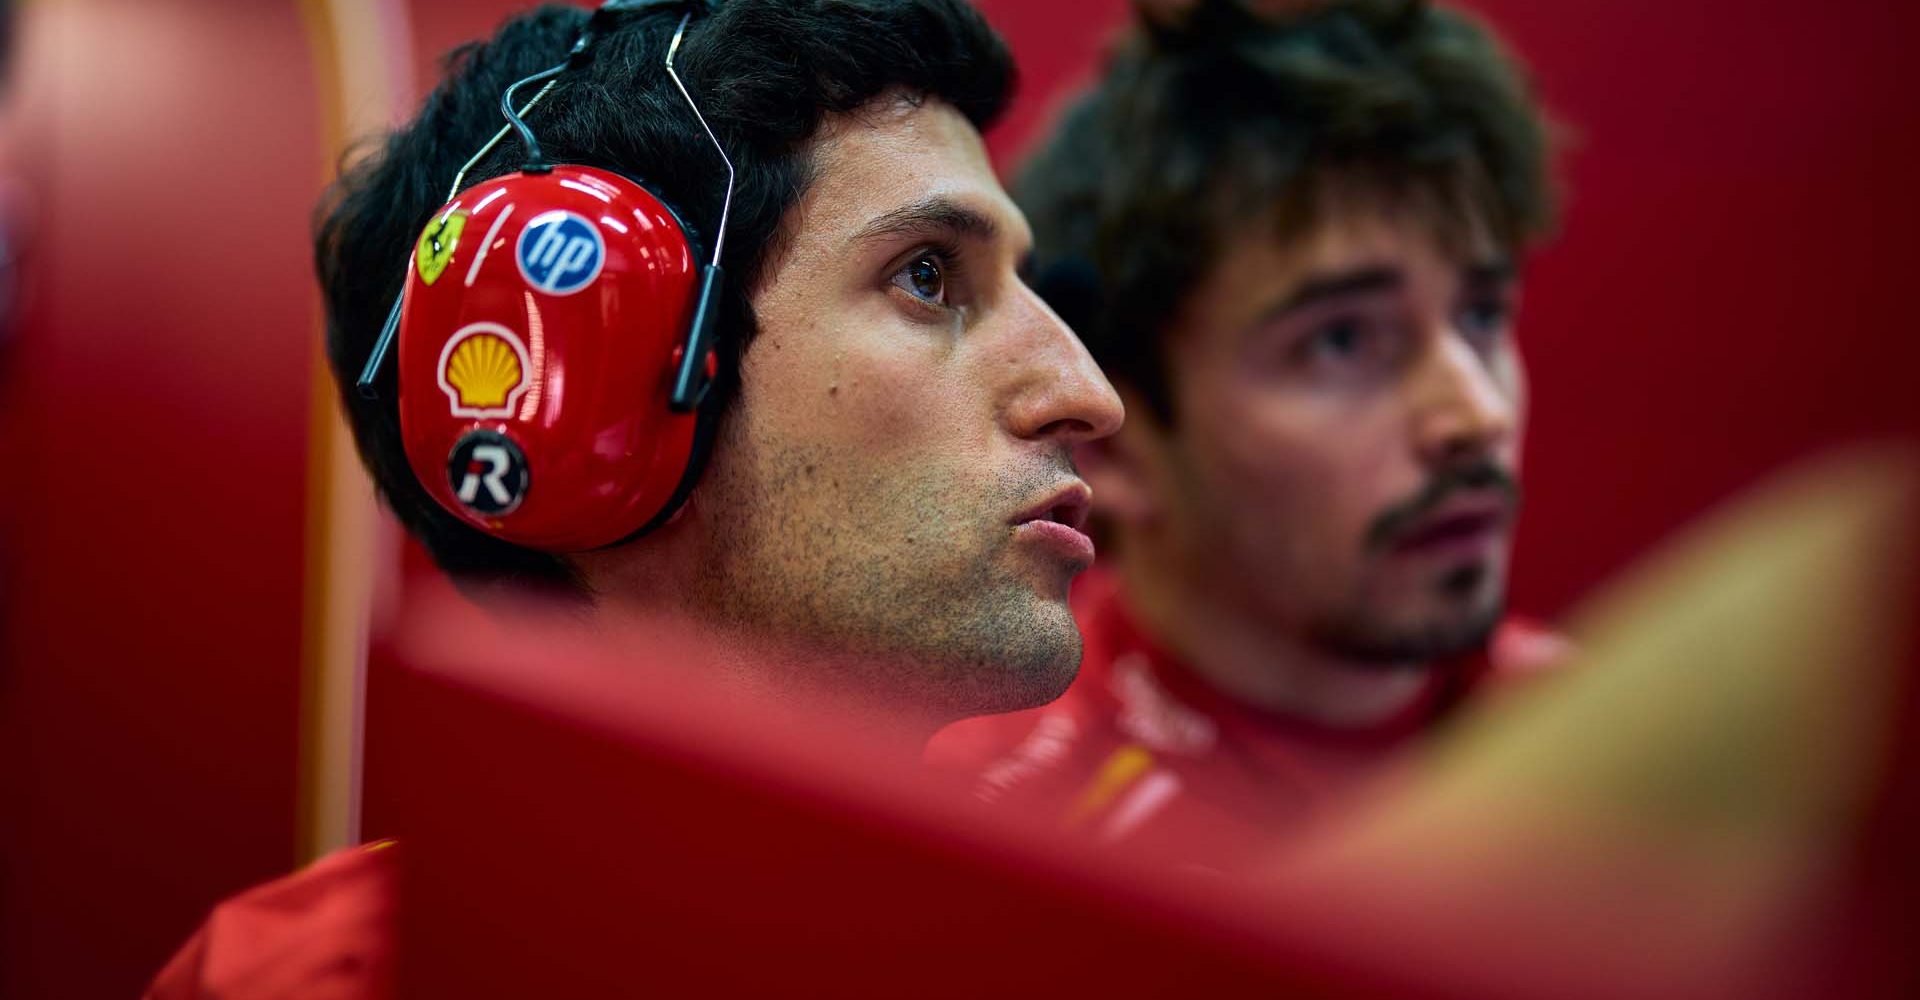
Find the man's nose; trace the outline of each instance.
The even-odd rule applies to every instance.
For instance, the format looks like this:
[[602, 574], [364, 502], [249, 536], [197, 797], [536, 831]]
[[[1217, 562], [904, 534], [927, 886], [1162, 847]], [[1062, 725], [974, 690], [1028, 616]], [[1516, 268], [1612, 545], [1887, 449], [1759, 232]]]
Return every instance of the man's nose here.
[[1120, 398], [1076, 334], [1032, 290], [1022, 287], [1016, 298], [1019, 336], [1015, 338], [1015, 363], [1020, 366], [1013, 395], [1006, 411], [1007, 428], [1017, 437], [1055, 441], [1068, 446], [1106, 437], [1118, 430], [1125, 416]]
[[1514, 432], [1516, 403], [1510, 391], [1500, 384], [1485, 358], [1460, 337], [1449, 331], [1437, 337], [1417, 376], [1413, 414], [1416, 446], [1424, 463], [1437, 468], [1486, 455], [1507, 442]]

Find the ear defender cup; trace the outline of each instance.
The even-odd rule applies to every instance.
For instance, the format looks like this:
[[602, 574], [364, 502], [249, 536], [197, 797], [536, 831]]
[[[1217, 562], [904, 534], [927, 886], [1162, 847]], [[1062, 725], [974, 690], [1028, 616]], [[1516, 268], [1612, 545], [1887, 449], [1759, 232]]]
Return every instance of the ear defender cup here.
[[[403, 291], [398, 337], [400, 426], [408, 461], [418, 480], [441, 506], [479, 530], [510, 543], [550, 552], [582, 551], [617, 543], [662, 518], [679, 499], [694, 454], [698, 408], [669, 405], [699, 298], [702, 271], [688, 230], [661, 199], [636, 182], [604, 170], [563, 164], [544, 172], [511, 174], [474, 186], [435, 214], [418, 240]], [[710, 351], [702, 362], [711, 378], [714, 361]]]

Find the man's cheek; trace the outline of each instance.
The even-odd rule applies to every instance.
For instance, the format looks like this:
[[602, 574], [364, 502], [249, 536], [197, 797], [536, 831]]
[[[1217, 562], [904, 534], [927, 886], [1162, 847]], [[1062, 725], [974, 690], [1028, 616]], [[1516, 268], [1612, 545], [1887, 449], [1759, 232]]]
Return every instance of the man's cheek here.
[[1257, 562], [1272, 562], [1271, 569], [1317, 562], [1313, 552], [1323, 544], [1325, 492], [1327, 483], [1313, 475], [1313, 467], [1277, 451], [1252, 452], [1227, 467], [1224, 474], [1205, 486], [1203, 496], [1211, 508], [1205, 515], [1233, 532], [1224, 542]]
[[826, 376], [814, 388], [811, 403], [818, 413], [834, 421], [833, 433], [841, 439], [855, 442], [877, 454], [925, 453], [932, 447], [942, 451], [973, 437], [975, 428], [989, 424], [990, 416], [981, 406], [973, 406], [964, 386], [923, 360], [889, 351], [857, 357], [846, 351], [838, 356]]

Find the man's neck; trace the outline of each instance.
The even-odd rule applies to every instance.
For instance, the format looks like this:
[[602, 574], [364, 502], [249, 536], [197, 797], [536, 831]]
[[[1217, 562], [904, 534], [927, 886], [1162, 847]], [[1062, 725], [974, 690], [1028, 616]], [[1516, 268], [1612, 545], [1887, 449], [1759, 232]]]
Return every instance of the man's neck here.
[[950, 720], [929, 715], [925, 706], [883, 699], [873, 679], [877, 672], [848, 654], [838, 654], [756, 635], [738, 627], [708, 625], [717, 657], [719, 682], [747, 698], [823, 725], [895, 758], [917, 760], [933, 734]]
[[1431, 680], [1424, 664], [1385, 664], [1353, 660], [1328, 653], [1271, 620], [1206, 591], [1204, 581], [1189, 580], [1151, 568], [1146, 560], [1123, 557], [1119, 561], [1127, 605], [1139, 627], [1215, 691], [1245, 707], [1334, 729], [1370, 729], [1395, 717], [1420, 698]]
[[922, 706], [884, 702], [871, 679], [875, 672], [854, 658], [763, 635], [742, 625], [717, 620], [699, 606], [670, 595], [630, 588], [610, 594], [602, 591], [590, 615], [595, 629], [608, 641], [651, 646], [649, 635], [670, 636], [674, 645], [691, 652], [696, 663], [672, 664], [692, 681], [719, 690], [728, 699], [754, 710], [797, 719], [812, 727], [827, 726], [867, 749], [905, 760], [917, 760], [927, 741], [947, 720], [929, 716]]
[[703, 514], [691, 503], [682, 518], [635, 544], [648, 546], [644, 553], [628, 547], [581, 554], [573, 558], [596, 596], [594, 616], [606, 624], [659, 622], [695, 638], [712, 656], [705, 678], [742, 698], [785, 714], [825, 722], [878, 752], [917, 759], [934, 732], [960, 716], [944, 716], [899, 687], [898, 680], [921, 672], [912, 664], [891, 671], [871, 657], [825, 647], [801, 637], [769, 635], [753, 624], [728, 620], [716, 610], [723, 602], [693, 582], [702, 579], [697, 567], [709, 564], [714, 555], [703, 547], [717, 529], [702, 529], [694, 520]]

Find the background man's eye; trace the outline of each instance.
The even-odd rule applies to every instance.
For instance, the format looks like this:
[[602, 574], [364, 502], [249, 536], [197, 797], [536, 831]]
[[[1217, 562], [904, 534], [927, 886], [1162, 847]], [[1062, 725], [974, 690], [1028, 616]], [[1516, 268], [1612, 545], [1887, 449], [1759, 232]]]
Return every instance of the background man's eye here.
[[1338, 321], [1322, 328], [1309, 342], [1309, 351], [1316, 356], [1335, 359], [1349, 358], [1359, 352], [1364, 334], [1360, 324], [1350, 321]]
[[1459, 322], [1461, 329], [1471, 335], [1482, 336], [1499, 333], [1509, 322], [1509, 308], [1504, 302], [1489, 301], [1470, 305], [1463, 310]]
[[915, 259], [894, 276], [891, 283], [925, 302], [937, 305], [945, 305], [945, 277], [939, 259], [930, 254]]

